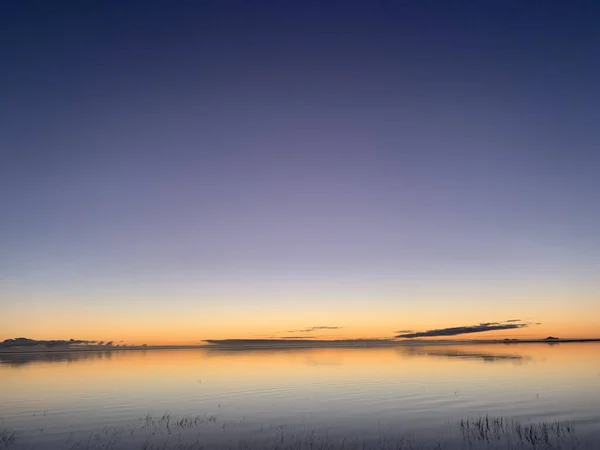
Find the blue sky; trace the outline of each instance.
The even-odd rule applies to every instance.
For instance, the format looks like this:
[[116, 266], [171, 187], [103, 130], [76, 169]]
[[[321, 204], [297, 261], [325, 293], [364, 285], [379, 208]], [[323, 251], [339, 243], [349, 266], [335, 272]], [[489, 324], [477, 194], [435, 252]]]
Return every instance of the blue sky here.
[[[347, 335], [386, 336], [396, 328], [460, 326], [537, 312], [541, 303], [550, 323], [573, 334], [594, 329], [588, 314], [598, 304], [596, 275], [600, 269], [598, 116], [600, 67], [597, 5], [591, 2], [506, 2], [482, 5], [475, 2], [295, 2], [208, 2], [174, 5], [164, 2], [39, 3], [6, 1], [1, 7], [0, 80], [6, 91], [0, 106], [0, 274], [0, 313], [6, 333], [53, 338], [94, 338], [98, 336], [70, 336], [77, 321], [96, 334], [119, 322], [132, 340], [155, 336], [165, 339], [190, 316], [197, 317], [198, 327], [219, 335], [259, 333], [275, 320], [291, 324], [288, 328], [328, 325], [334, 310], [349, 309]], [[176, 299], [185, 306], [156, 331], [164, 310], [156, 305]], [[70, 310], [52, 337], [52, 328], [38, 326], [43, 317]], [[248, 319], [242, 328], [229, 326], [234, 309], [239, 320], [262, 310], [270, 320]], [[382, 318], [380, 332], [376, 317], [362, 325], [361, 316], [374, 307]], [[27, 318], [30, 310], [41, 314], [37, 320], [16, 322], [10, 316]], [[147, 315], [145, 326], [134, 317], [142, 307]]]

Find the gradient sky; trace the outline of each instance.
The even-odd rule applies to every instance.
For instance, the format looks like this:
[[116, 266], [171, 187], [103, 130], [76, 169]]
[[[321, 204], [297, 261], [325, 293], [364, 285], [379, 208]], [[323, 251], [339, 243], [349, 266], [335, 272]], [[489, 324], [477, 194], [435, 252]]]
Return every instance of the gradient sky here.
[[320, 326], [343, 327], [304, 334], [323, 337], [391, 337], [399, 330], [425, 330], [515, 319], [543, 325], [483, 334], [479, 337], [600, 337], [600, 35], [598, 2], [499, 1], [272, 2], [43, 1], [7, 0], [0, 5], [0, 338], [124, 340], [131, 343], [196, 343], [205, 338], [279, 337], [289, 330]]

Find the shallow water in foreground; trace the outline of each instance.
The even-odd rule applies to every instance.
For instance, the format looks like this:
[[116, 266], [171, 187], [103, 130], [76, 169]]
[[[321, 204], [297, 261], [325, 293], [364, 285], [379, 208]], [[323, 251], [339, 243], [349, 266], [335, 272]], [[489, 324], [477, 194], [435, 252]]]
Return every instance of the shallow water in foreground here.
[[[226, 351], [215, 349], [9, 354], [0, 354], [0, 447], [49, 449], [76, 448], [164, 448], [215, 448], [219, 446], [239, 448], [283, 448], [389, 448], [433, 448], [439, 443], [441, 448], [542, 448], [552, 440], [553, 448], [595, 448], [594, 442], [600, 443], [600, 343], [568, 344], [511, 344], [341, 349]], [[534, 442], [522, 436], [527, 430]], [[488, 416], [488, 425], [477, 421]]]

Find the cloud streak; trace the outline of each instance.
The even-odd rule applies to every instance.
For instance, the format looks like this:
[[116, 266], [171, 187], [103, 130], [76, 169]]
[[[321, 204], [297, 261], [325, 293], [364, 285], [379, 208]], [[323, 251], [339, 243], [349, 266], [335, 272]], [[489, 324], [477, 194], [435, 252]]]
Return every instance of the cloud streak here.
[[410, 339], [426, 337], [436, 337], [453, 336], [465, 334], [479, 333], [493, 331], [507, 330], [524, 328], [530, 325], [526, 323], [515, 323], [514, 320], [501, 322], [488, 322], [475, 325], [455, 327], [436, 329], [419, 332], [400, 333], [395, 338], [403, 338]]
[[280, 336], [282, 337], [278, 337], [278, 339], [287, 339], [291, 340], [298, 339], [312, 339], [320, 337], [321, 336]]
[[334, 326], [315, 326], [311, 327], [308, 327], [303, 329], [293, 330], [287, 330], [286, 333], [307, 333], [320, 330], [334, 330], [343, 328], [344, 327]]

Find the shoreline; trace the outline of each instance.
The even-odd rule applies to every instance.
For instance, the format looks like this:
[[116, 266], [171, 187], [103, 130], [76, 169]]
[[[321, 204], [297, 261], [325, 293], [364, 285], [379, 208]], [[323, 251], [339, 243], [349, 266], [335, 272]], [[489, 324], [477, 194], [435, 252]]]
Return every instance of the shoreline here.
[[261, 341], [245, 340], [209, 340], [207, 344], [197, 345], [134, 346], [120, 347], [95, 347], [77, 348], [73, 347], [41, 348], [10, 348], [0, 349], [0, 354], [54, 353], [87, 352], [143, 351], [152, 350], [213, 350], [296, 349], [340, 348], [353, 349], [407, 347], [442, 346], [460, 346], [502, 344], [507, 345], [530, 344], [545, 344], [550, 345], [576, 343], [600, 343], [600, 338], [589, 338], [587, 339], [529, 340], [485, 340], [463, 341], [406, 341], [357, 341], [349, 340], [327, 341], [293, 341], [265, 340]]

